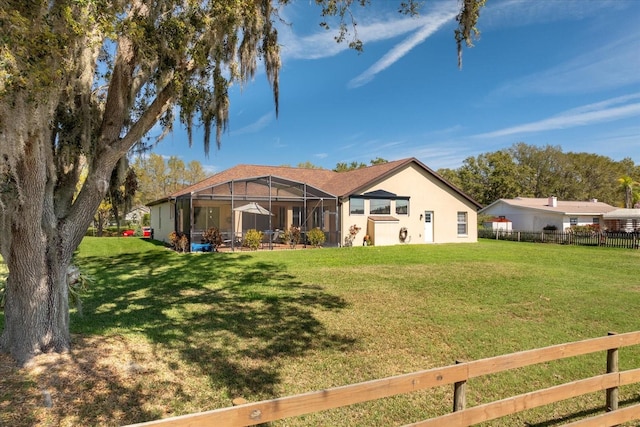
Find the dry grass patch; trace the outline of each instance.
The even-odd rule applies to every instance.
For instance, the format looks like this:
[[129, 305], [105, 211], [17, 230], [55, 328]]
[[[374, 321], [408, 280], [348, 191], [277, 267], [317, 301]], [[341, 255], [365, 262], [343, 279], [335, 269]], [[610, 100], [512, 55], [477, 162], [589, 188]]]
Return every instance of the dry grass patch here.
[[[208, 381], [178, 359], [159, 348], [140, 339], [132, 339], [120, 336], [96, 337], [79, 337], [75, 336], [73, 351], [63, 354], [44, 354], [37, 357], [27, 367], [19, 369], [7, 355], [0, 355], [0, 385], [2, 400], [0, 404], [0, 425], [13, 426], [68, 426], [91, 425], [116, 426], [174, 415], [175, 408], [168, 402], [174, 402], [178, 396], [183, 396], [185, 402], [194, 402], [190, 408], [186, 403], [183, 411], [202, 411], [198, 381]], [[218, 404], [231, 404], [229, 400]]]

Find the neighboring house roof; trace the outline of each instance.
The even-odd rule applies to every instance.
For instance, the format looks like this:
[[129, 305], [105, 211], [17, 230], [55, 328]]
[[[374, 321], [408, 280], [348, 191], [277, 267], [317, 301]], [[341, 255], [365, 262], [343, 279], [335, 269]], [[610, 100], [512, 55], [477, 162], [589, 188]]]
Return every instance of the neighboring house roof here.
[[603, 216], [604, 219], [640, 219], [640, 209], [626, 209], [618, 209], [605, 213]]
[[395, 173], [399, 170], [412, 163], [416, 164], [437, 180], [474, 205], [479, 209], [481, 205], [470, 197], [415, 158], [407, 158], [344, 172], [340, 172], [324, 169], [297, 168], [285, 166], [238, 165], [218, 173], [204, 180], [176, 192], [165, 198], [149, 203], [149, 206], [161, 203], [174, 198], [227, 182], [251, 178], [271, 176], [282, 178], [310, 185], [335, 196], [344, 198], [356, 194]]
[[596, 201], [564, 201], [558, 200], [555, 207], [551, 205], [548, 198], [530, 198], [518, 197], [514, 199], [499, 199], [481, 210], [480, 213], [488, 210], [492, 207], [498, 204], [505, 204], [512, 207], [549, 212], [565, 215], [601, 215], [616, 209], [616, 208], [605, 203]]

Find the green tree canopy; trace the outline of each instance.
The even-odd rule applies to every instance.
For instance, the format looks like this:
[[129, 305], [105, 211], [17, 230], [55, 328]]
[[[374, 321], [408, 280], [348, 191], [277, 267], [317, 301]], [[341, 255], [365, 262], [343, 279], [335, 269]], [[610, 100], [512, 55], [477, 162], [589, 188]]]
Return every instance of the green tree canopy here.
[[[589, 153], [564, 153], [560, 146], [546, 146], [540, 147], [518, 142], [507, 149], [482, 154], [465, 159], [462, 166], [457, 169], [442, 169], [438, 171], [444, 178], [460, 188], [484, 206], [501, 198], [528, 197], [545, 198], [553, 195], [565, 200], [582, 200], [597, 199], [615, 206], [623, 206], [626, 202], [626, 192], [621, 189], [624, 185], [618, 180], [620, 176], [636, 173], [638, 169], [629, 157], [619, 161], [615, 161], [608, 157]], [[637, 180], [628, 175], [631, 181]]]
[[310, 169], [323, 169], [323, 167], [318, 165], [316, 165], [309, 161], [304, 161], [306, 162], [301, 162], [296, 166], [297, 168]]
[[148, 156], [136, 156], [133, 167], [138, 180], [138, 186], [135, 198], [135, 204], [145, 204], [165, 197], [185, 187], [196, 183], [206, 178], [206, 174], [202, 165], [199, 161], [194, 160], [185, 165], [183, 161], [175, 156], [165, 159], [161, 156], [151, 152]]
[[626, 175], [617, 179], [617, 183], [619, 184], [621, 192], [623, 193], [624, 201], [624, 208], [632, 208], [637, 200], [637, 194], [636, 187], [640, 185], [640, 183], [630, 176]]
[[[336, 172], [344, 172], [367, 167], [367, 164], [361, 162], [353, 161], [349, 163], [343, 162], [338, 162], [333, 170]], [[386, 163], [388, 162], [388, 160], [378, 157], [370, 161], [370, 165], [376, 165]]]

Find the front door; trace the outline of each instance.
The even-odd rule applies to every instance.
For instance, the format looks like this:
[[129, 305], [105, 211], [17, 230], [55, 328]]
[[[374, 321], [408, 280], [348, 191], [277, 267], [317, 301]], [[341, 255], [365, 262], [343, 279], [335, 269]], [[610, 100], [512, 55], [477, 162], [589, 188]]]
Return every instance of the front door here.
[[425, 211], [424, 214], [424, 239], [425, 243], [433, 243], [433, 211]]

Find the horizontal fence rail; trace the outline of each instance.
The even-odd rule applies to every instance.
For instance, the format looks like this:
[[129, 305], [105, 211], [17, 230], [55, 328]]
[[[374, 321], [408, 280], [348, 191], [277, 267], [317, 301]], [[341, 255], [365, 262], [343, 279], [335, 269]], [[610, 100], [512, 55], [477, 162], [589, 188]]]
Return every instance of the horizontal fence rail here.
[[536, 232], [530, 231], [515, 231], [478, 229], [478, 238], [524, 242], [543, 243], [549, 243], [569, 245], [610, 247], [615, 248], [638, 249], [640, 246], [640, 233], [610, 232], [585, 232], [541, 231]]
[[[578, 426], [610, 426], [640, 418], [640, 405], [618, 409], [617, 394], [618, 387], [640, 382], [640, 368], [618, 373], [618, 348], [640, 344], [640, 331], [636, 331], [524, 351], [401, 375], [291, 396], [154, 421], [132, 425], [136, 427], [161, 427], [248, 426], [355, 404], [439, 386], [454, 385], [454, 412], [449, 414], [416, 423], [410, 426], [433, 426], [440, 425], [467, 426], [589, 393], [606, 390], [606, 401], [608, 413], [572, 424]], [[465, 387], [461, 387], [469, 379], [542, 363], [593, 353], [607, 351], [607, 373], [593, 377], [572, 382], [465, 409]], [[590, 423], [590, 419], [599, 419], [596, 423]]]

